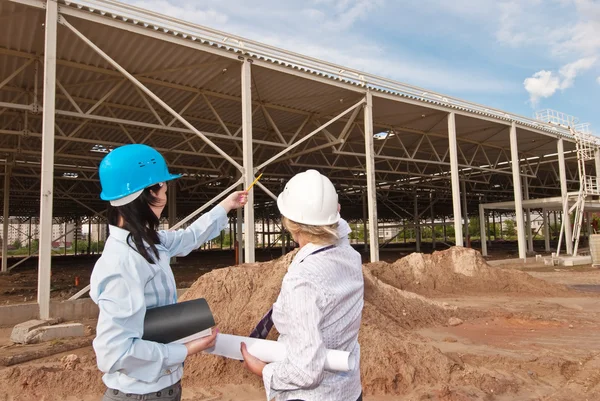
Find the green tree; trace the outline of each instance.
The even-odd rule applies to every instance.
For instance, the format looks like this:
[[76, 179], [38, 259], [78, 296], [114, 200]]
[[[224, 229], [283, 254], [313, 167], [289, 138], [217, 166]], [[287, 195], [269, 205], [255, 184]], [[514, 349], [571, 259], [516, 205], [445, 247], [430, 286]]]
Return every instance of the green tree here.
[[20, 240], [21, 239], [17, 239], [12, 243], [14, 244], [12, 244], [15, 249], [19, 249], [22, 248], [22, 244]]
[[516, 235], [515, 222], [514, 220], [506, 220], [505, 223], [505, 228], [506, 226], [505, 233], [506, 235], [510, 237], [514, 237]]
[[468, 231], [471, 238], [480, 236], [480, 221], [479, 217], [474, 217], [469, 220]]

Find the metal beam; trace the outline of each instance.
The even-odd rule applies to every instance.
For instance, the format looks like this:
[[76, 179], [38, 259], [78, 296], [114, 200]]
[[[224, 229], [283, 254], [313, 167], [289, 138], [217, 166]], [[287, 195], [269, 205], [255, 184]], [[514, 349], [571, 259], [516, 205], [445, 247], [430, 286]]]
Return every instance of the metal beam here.
[[6, 162], [5, 167], [4, 183], [3, 204], [3, 216], [2, 239], [2, 259], [1, 272], [6, 273], [8, 272], [8, 243], [9, 213], [10, 189], [11, 169], [11, 165]]
[[[568, 193], [566, 174], [565, 156], [564, 147], [564, 140], [560, 137], [557, 142], [557, 146], [559, 169], [559, 174], [561, 186], [561, 193], [563, 204], [563, 220], [565, 237], [564, 237], [566, 246], [567, 254], [572, 255], [573, 253], [572, 230], [570, 216], [569, 212]], [[560, 252], [559, 248], [556, 252]]]
[[[243, 128], [242, 132], [243, 142], [243, 159], [244, 187], [248, 188], [254, 180], [253, 158], [252, 131], [252, 85], [251, 62], [247, 59], [242, 65], [241, 69], [242, 115], [242, 124]], [[244, 209], [244, 263], [255, 263], [255, 235], [254, 212], [254, 190], [248, 193], [247, 203]], [[278, 132], [283, 142], [285, 141], [279, 132]], [[275, 128], [274, 122], [271, 121]]]
[[485, 217], [484, 205], [480, 203], [479, 208], [480, 231], [481, 245], [481, 252], [484, 257], [488, 255], [487, 245]]
[[515, 205], [515, 211], [517, 223], [519, 258], [526, 259], [525, 222], [523, 216], [523, 212], [520, 170], [520, 165], [518, 151], [517, 130], [515, 122], [512, 122], [510, 130], [511, 158], [511, 162], [513, 174], [513, 182]]
[[46, 5], [45, 34], [44, 69], [43, 103], [42, 142], [42, 157], [40, 203], [40, 227], [38, 273], [38, 293], [39, 315], [40, 319], [50, 319], [51, 256], [52, 252], [53, 196], [54, 157], [56, 74], [56, 60], [58, 13], [58, 4], [54, 1], [47, 1]]
[[366, 158], [365, 162], [366, 168], [367, 190], [367, 201], [369, 218], [368, 222], [369, 226], [370, 258], [371, 263], [379, 261], [379, 248], [378, 231], [377, 208], [376, 180], [375, 175], [375, 154], [373, 132], [373, 101], [371, 92], [369, 90], [366, 95], [366, 102], [364, 106], [364, 122], [365, 152]]
[[549, 224], [549, 217], [548, 213], [549, 213], [547, 209], [543, 209], [542, 211], [543, 219], [544, 232], [545, 246], [545, 251], [547, 252], [551, 252], [550, 242], [550, 238], [551, 232]]
[[455, 242], [456, 246], [464, 246], [463, 237], [461, 205], [460, 204], [460, 189], [457, 142], [455, 114], [452, 112], [448, 114], [448, 127], [449, 149], [451, 168], [451, 179], [454, 221], [455, 235]]

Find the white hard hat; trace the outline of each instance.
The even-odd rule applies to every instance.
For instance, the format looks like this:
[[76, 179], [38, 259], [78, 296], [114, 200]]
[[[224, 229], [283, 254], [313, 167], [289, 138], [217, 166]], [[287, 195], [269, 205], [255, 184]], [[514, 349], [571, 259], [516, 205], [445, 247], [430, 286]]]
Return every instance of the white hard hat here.
[[278, 207], [281, 214], [291, 220], [298, 223], [315, 226], [330, 225], [337, 223], [340, 218], [338, 211], [338, 196], [334, 187], [330, 180], [315, 170], [308, 170], [292, 177], [286, 185], [283, 191], [279, 196], [277, 202]]

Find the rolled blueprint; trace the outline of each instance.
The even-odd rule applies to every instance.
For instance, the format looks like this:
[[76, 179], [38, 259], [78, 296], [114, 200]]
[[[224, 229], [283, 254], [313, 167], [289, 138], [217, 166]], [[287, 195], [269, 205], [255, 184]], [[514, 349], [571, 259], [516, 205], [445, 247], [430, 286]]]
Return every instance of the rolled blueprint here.
[[153, 341], [165, 344], [173, 342], [185, 342], [211, 334], [211, 329], [215, 324], [214, 318], [210, 309], [205, 299], [201, 298], [146, 310], [144, 326], [143, 340]]
[[[286, 346], [282, 343], [275, 341], [232, 335], [218, 333], [215, 346], [205, 352], [238, 360], [244, 360], [240, 350], [242, 341], [246, 344], [248, 352], [255, 357], [267, 363], [283, 361], [286, 356]], [[355, 365], [354, 359], [350, 353], [345, 351], [331, 350], [326, 350], [325, 370], [337, 372], [346, 372], [354, 369]]]

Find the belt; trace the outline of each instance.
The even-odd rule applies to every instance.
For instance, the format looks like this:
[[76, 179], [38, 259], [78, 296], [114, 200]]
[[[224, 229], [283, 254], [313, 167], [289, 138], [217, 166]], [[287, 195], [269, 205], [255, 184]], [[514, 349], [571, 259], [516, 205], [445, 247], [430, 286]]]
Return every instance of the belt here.
[[107, 393], [116, 396], [120, 394], [124, 395], [124, 396], [133, 400], [147, 400], [152, 397], [170, 396], [174, 394], [177, 389], [181, 387], [181, 381], [180, 381], [170, 386], [155, 392], [148, 393], [144, 394], [140, 394], [126, 393], [116, 389], [107, 388]]

